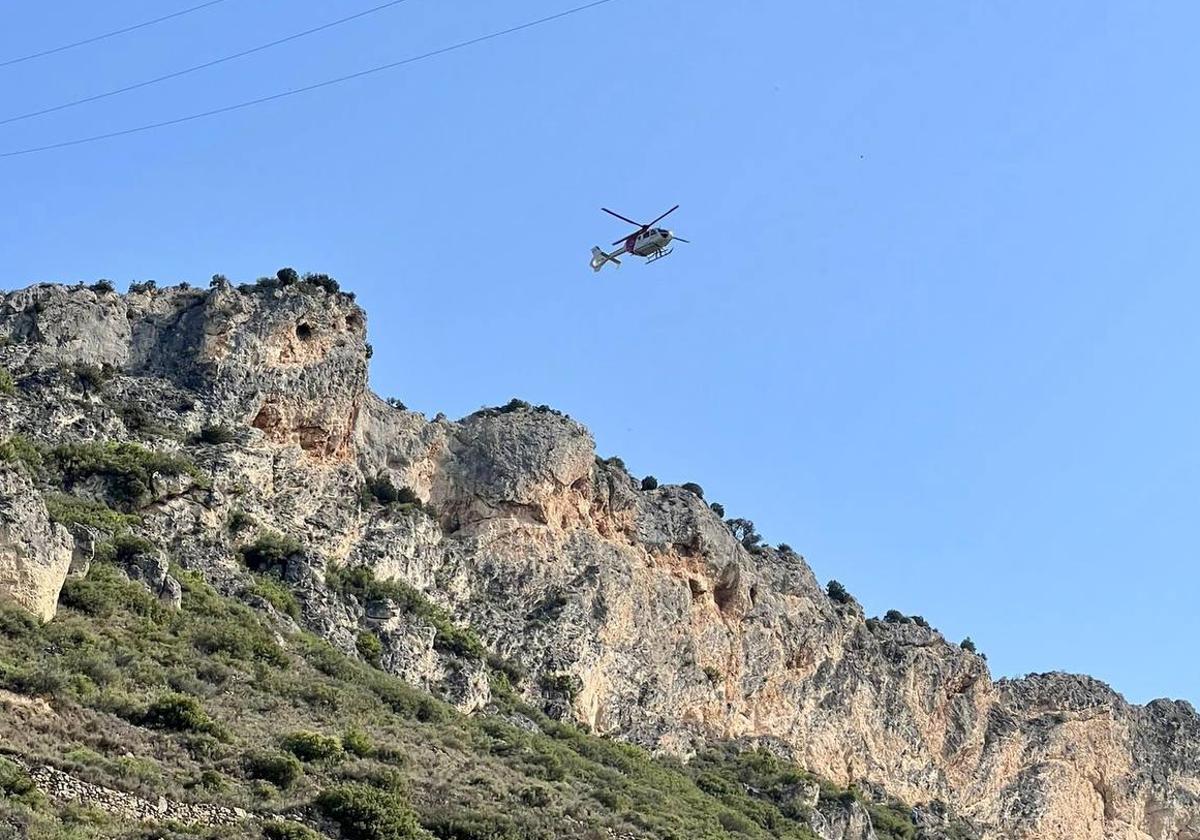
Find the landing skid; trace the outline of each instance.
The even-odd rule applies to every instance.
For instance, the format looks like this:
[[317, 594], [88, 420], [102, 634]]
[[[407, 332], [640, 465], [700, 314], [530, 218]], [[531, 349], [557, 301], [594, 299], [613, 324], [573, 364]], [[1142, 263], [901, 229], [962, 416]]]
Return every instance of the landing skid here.
[[673, 248], [663, 248], [651, 254], [646, 260], [646, 265], [654, 262], [669, 255], [673, 252]]

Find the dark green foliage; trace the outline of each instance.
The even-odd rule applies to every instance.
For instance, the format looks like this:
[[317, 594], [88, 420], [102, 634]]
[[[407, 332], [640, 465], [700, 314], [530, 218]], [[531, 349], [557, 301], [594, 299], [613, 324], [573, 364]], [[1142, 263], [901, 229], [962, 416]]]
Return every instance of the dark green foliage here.
[[283, 791], [289, 788], [303, 775], [303, 768], [299, 760], [293, 755], [283, 752], [255, 752], [245, 756], [244, 763], [247, 775], [252, 778], [266, 781]]
[[761, 544], [762, 538], [757, 532], [752, 521], [742, 518], [735, 518], [727, 521], [727, 524], [735, 538], [747, 549], [752, 550], [756, 548]]
[[14, 380], [10, 372], [4, 367], [0, 365], [0, 396], [10, 396], [16, 393], [16, 388]]
[[253, 516], [240, 509], [236, 509], [230, 513], [227, 524], [228, 529], [231, 533], [236, 534], [253, 526], [257, 523]]
[[408, 487], [396, 487], [387, 474], [380, 473], [366, 482], [365, 488], [367, 496], [384, 505], [406, 505], [412, 507], [420, 507], [422, 503], [420, 497]]
[[143, 437], [172, 437], [170, 430], [156, 419], [144, 406], [136, 403], [129, 403], [121, 406], [118, 410], [126, 429], [133, 434]]
[[127, 613], [155, 621], [164, 619], [170, 612], [141, 585], [133, 583], [114, 567], [106, 563], [93, 564], [86, 578], [67, 578], [60, 595], [60, 604], [98, 618], [108, 618], [117, 613]]
[[293, 285], [299, 282], [300, 276], [298, 272], [294, 269], [289, 267], [285, 267], [278, 270], [276, 274], [276, 278], [279, 284], [283, 286]]
[[270, 573], [281, 574], [285, 570], [289, 558], [300, 553], [304, 549], [298, 540], [290, 537], [286, 537], [275, 532], [265, 531], [258, 536], [254, 543], [244, 546], [239, 550], [242, 560], [250, 570], [259, 573]]
[[710, 508], [719, 518], [724, 518], [726, 512], [724, 507], [721, 503], [714, 502], [710, 504]]
[[792, 548], [789, 544], [785, 543], [779, 543], [776, 548], [778, 552], [785, 554], [793, 554], [794, 552]]
[[915, 615], [911, 617], [913, 623], [921, 627], [926, 629], [930, 629], [930, 625], [928, 621], [923, 617], [919, 615]]
[[299, 604], [295, 596], [282, 580], [271, 574], [255, 575], [255, 583], [250, 589], [250, 594], [263, 598], [282, 614], [286, 615], [295, 620], [300, 619], [301, 613]]
[[681, 488], [695, 495], [701, 499], [704, 499], [704, 492], [701, 486], [693, 482], [688, 482], [681, 485]]
[[129, 293], [134, 294], [145, 293], [153, 291], [157, 288], [156, 282], [152, 280], [146, 280], [148, 281], [132, 282], [129, 287]]
[[218, 729], [197, 698], [180, 694], [170, 694], [162, 697], [155, 701], [139, 716], [138, 723], [147, 727], [177, 732], [194, 732], [212, 734]]
[[285, 820], [278, 820], [266, 824], [263, 828], [263, 840], [322, 840], [322, 836], [314, 831], [299, 823]]
[[364, 344], [365, 355], [365, 359], [370, 360], [373, 356], [374, 352], [373, 345], [369, 342]]
[[127, 567], [137, 562], [140, 558], [154, 554], [157, 550], [156, 546], [148, 540], [129, 534], [122, 533], [115, 537], [108, 543], [103, 545], [97, 553], [100, 559], [115, 562], [119, 565]]
[[109, 279], [100, 279], [89, 286], [90, 290], [98, 294], [105, 294], [115, 292], [115, 286]]
[[977, 647], [970, 637], [966, 637], [960, 644], [960, 648], [965, 651], [971, 653], [977, 653]]
[[327, 571], [327, 585], [345, 595], [351, 595], [362, 604], [390, 601], [401, 611], [420, 617], [435, 628], [435, 647], [464, 657], [482, 660], [486, 659], [487, 651], [479, 640], [469, 631], [457, 627], [446, 613], [409, 585], [399, 581], [380, 581], [376, 579], [372, 570], [366, 567], [336, 568]]
[[154, 474], [169, 476], [190, 475], [199, 486], [207, 486], [207, 482], [192, 463], [184, 457], [151, 451], [135, 443], [92, 442], [58, 446], [46, 453], [46, 462], [55, 473], [66, 490], [70, 490], [75, 484], [93, 477], [103, 478], [115, 503], [128, 508], [136, 507], [153, 498]]
[[548, 692], [563, 695], [569, 702], [574, 702], [583, 687], [581, 679], [577, 675], [566, 673], [543, 673], [539, 680], [539, 684]]
[[907, 620], [903, 614], [897, 610], [893, 609], [887, 611], [884, 617], [884, 621], [890, 623], [900, 623]]
[[76, 362], [71, 366], [71, 371], [75, 384], [86, 393], [102, 390], [103, 386], [112, 376], [111, 369], [93, 364], [81, 362]]
[[340, 292], [340, 285], [335, 279], [326, 274], [320, 273], [306, 273], [302, 279], [304, 283], [320, 288], [330, 294], [336, 294]]
[[102, 533], [110, 536], [121, 534], [140, 523], [140, 518], [134, 515], [120, 513], [101, 503], [92, 500], [60, 493], [48, 493], [43, 497], [47, 510], [52, 521], [68, 526], [81, 525], [96, 529]]
[[323, 816], [337, 824], [345, 840], [407, 840], [420, 837], [422, 833], [415, 814], [404, 797], [398, 791], [382, 790], [360, 784], [340, 785], [324, 792], [318, 798], [316, 804]]
[[197, 436], [197, 441], [209, 445], [221, 445], [234, 441], [236, 436], [232, 429], [226, 426], [220, 425], [208, 425], [201, 428]]
[[847, 604], [853, 602], [853, 598], [843, 585], [839, 582], [835, 580], [831, 580], [827, 585], [827, 593], [829, 598], [840, 604]]
[[368, 631], [363, 631], [358, 634], [356, 641], [356, 648], [365, 661], [377, 667], [380, 665], [383, 650], [383, 646], [381, 641], [377, 635]]
[[223, 286], [228, 285], [230, 281], [225, 275], [218, 273], [211, 276], [210, 288], [217, 288]]
[[385, 400], [389, 406], [398, 410], [405, 411], [408, 409], [402, 401], [397, 398], [390, 397]]
[[360, 758], [369, 757], [375, 753], [375, 749], [370, 737], [366, 732], [357, 728], [349, 728], [342, 737], [342, 747], [347, 753]]
[[644, 491], [649, 491], [657, 489], [659, 485], [657, 478], [651, 475], [648, 475], [641, 480], [641, 489]]
[[316, 762], [342, 757], [342, 745], [338, 738], [323, 735], [317, 732], [305, 731], [291, 733], [282, 739], [282, 748], [304, 762]]
[[44, 462], [43, 447], [39, 444], [22, 435], [14, 435], [0, 442], [0, 460], [18, 466], [28, 474], [37, 475], [40, 471]]
[[600, 460], [600, 463], [608, 467], [617, 469], [624, 472], [629, 472], [625, 463], [619, 456], [614, 456], [609, 458]]

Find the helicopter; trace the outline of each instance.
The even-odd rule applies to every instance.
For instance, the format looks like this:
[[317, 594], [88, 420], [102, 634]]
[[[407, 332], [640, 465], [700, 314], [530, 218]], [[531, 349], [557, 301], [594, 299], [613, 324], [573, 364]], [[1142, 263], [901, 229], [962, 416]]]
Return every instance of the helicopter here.
[[674, 241], [690, 244], [688, 240], [675, 236], [671, 230], [654, 226], [679, 208], [678, 204], [648, 224], [641, 224], [606, 208], [601, 208], [603, 212], [613, 216], [638, 228], [636, 232], [613, 243], [622, 247], [608, 254], [598, 246], [592, 248], [591, 266], [594, 272], [599, 272], [604, 265], [611, 262], [620, 267], [622, 255], [627, 254], [646, 258], [646, 264], [654, 262], [672, 253], [673, 249], [669, 245]]

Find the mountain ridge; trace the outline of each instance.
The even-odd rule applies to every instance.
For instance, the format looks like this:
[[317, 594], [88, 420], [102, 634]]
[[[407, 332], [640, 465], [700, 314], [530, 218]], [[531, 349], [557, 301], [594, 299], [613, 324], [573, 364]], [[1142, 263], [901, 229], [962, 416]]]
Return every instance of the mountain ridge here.
[[[138, 518], [137, 535], [171, 548], [172, 562], [229, 592], [251, 571], [273, 575], [296, 602], [297, 621], [348, 655], [363, 658], [363, 633], [374, 636], [384, 670], [447, 699], [461, 712], [481, 715], [493, 701], [488, 655], [524, 673], [521, 698], [558, 718], [665, 753], [688, 757], [711, 743], [739, 740], [763, 744], [838, 784], [873, 788], [911, 804], [945, 803], [989, 837], [1179, 839], [1200, 835], [1200, 719], [1185, 701], [1158, 700], [1135, 707], [1097, 679], [1056, 673], [992, 681], [983, 658], [904, 616], [870, 619], [851, 598], [831, 598], [799, 554], [737, 538], [692, 485], [642, 488], [616, 459], [600, 460], [587, 428], [551, 409], [514, 402], [451, 422], [391, 406], [368, 391], [365, 313], [327, 277], [281, 276], [238, 288], [218, 277], [210, 289], [139, 287], [123, 296], [106, 287], [35, 286], [0, 297], [1, 360], [12, 381], [9, 397], [0, 397], [0, 429], [11, 463], [23, 461], [13, 441], [28, 441], [62, 494]], [[93, 562], [106, 534], [85, 519], [28, 509], [47, 481], [8, 468], [0, 496], [23, 509], [0, 562], [0, 589], [48, 619], [63, 582]], [[164, 556], [123, 565], [169, 604], [177, 601], [179, 584]], [[124, 462], [144, 457], [122, 444], [189, 457], [194, 469], [160, 460], [139, 474]], [[228, 531], [235, 515], [254, 523], [259, 541], [274, 533], [295, 541], [282, 552]], [[361, 568], [395, 588], [337, 577], [336, 570]], [[433, 605], [412, 613], [413, 591]], [[487, 654], [469, 661], [460, 654], [476, 645]], [[456, 635], [451, 621], [471, 629], [472, 638]]]

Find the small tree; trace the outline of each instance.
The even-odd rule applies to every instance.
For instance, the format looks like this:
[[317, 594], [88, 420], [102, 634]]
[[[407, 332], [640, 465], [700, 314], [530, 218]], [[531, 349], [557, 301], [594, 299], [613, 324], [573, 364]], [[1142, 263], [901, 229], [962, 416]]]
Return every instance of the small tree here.
[[960, 644], [960, 648], [965, 651], [973, 654], [977, 653], [977, 647], [970, 637], [966, 637]]
[[726, 511], [723, 505], [714, 501], [710, 506], [710, 509], [719, 517], [723, 519], [725, 516]]
[[704, 492], [701, 486], [693, 482], [688, 482], [681, 485], [682, 489], [692, 493], [701, 499], [704, 499]]
[[213, 275], [210, 282], [210, 288], [218, 288], [228, 286], [230, 282], [226, 276], [218, 273]]
[[115, 292], [115, 286], [109, 279], [101, 279], [89, 286], [90, 290], [98, 294], [103, 294]]
[[299, 282], [300, 276], [298, 272], [294, 269], [289, 267], [285, 267], [277, 271], [276, 278], [280, 284], [286, 286], [293, 285]]
[[657, 489], [659, 485], [658, 480], [653, 475], [648, 475], [642, 479], [641, 486], [641, 490], [648, 491]]
[[394, 397], [390, 397], [385, 400], [389, 406], [397, 410], [406, 411], [407, 409], [406, 405], [400, 400]]
[[762, 540], [761, 535], [757, 533], [753, 522], [747, 519], [741, 518], [736, 518], [728, 520], [727, 524], [736, 539], [747, 549], [753, 549], [759, 546]]
[[900, 611], [893, 609], [889, 609], [885, 615], [884, 620], [889, 623], [899, 623], [903, 621], [905, 617]]
[[851, 603], [853, 599], [849, 592], [841, 583], [836, 580], [830, 580], [827, 586], [827, 595], [834, 601], [841, 604], [846, 604]]
[[930, 625], [927, 620], [923, 617], [919, 615], [915, 615], [911, 617], [912, 622], [918, 626], [926, 629], [930, 629]]

